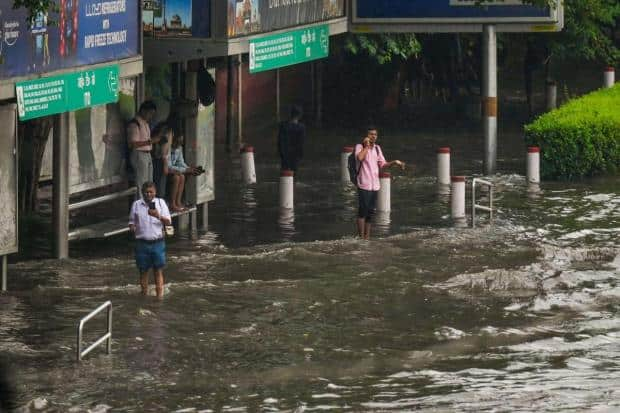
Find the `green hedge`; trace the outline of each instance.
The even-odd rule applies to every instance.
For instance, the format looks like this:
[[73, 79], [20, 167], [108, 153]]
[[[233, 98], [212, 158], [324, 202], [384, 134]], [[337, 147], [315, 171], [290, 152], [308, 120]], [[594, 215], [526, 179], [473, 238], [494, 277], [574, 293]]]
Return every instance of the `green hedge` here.
[[605, 174], [613, 174], [620, 171], [620, 84], [616, 84], [613, 88], [599, 90], [571, 101], [559, 108], [541, 116], [532, 123], [525, 126], [525, 138], [528, 145], [538, 145], [541, 149], [541, 174], [543, 178], [557, 178], [568, 179]]

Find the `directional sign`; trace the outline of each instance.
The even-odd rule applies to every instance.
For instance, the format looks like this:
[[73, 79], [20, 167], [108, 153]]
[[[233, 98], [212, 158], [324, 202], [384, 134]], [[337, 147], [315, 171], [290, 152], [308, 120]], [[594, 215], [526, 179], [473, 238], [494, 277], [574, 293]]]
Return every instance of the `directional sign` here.
[[18, 113], [20, 120], [25, 120], [60, 113], [74, 111], [82, 108], [114, 102], [118, 101], [119, 75], [119, 65], [101, 67], [90, 70], [81, 71], [16, 83], [16, 92], [18, 107]]
[[273, 35], [266, 36], [250, 40], [250, 73], [255, 73], [327, 57], [329, 53], [329, 29], [328, 25], [321, 25], [298, 30], [290, 31]]

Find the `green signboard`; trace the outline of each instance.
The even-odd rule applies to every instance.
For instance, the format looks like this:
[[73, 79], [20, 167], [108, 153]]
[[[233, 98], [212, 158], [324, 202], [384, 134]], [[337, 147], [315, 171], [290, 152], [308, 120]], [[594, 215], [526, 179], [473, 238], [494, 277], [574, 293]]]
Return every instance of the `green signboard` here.
[[327, 57], [329, 52], [329, 25], [316, 26], [253, 39], [250, 40], [250, 73], [255, 73]]
[[84, 108], [118, 101], [119, 75], [119, 65], [114, 65], [98, 68], [16, 83], [16, 92], [18, 107], [19, 120], [26, 120], [49, 115], [73, 111]]

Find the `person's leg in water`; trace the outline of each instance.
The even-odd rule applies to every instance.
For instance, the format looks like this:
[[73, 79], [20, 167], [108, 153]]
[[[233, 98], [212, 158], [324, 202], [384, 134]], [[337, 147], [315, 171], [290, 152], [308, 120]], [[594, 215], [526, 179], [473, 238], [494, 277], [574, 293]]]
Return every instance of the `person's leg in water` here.
[[140, 279], [141, 291], [142, 295], [146, 296], [148, 293], [148, 280], [149, 270], [140, 273]]
[[357, 220], [357, 227], [358, 235], [360, 238], [364, 238], [365, 232], [365, 217], [358, 217]]
[[371, 229], [371, 217], [366, 217], [364, 220], [364, 236], [362, 237], [366, 240], [369, 240]]
[[164, 279], [163, 270], [164, 269], [160, 268], [158, 269], [154, 269], [154, 271], [156, 290], [157, 298], [161, 299], [162, 297], [163, 299], [164, 285]]

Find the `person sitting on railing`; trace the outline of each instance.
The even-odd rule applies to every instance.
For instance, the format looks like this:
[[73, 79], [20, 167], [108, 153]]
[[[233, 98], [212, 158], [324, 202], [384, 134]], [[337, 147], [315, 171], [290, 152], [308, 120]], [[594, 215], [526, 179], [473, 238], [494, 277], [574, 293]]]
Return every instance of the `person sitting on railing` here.
[[159, 141], [152, 144], [152, 148], [151, 152], [153, 167], [153, 182], [155, 183], [158, 195], [162, 198], [166, 198], [166, 192], [168, 169], [168, 160], [170, 152], [170, 146], [174, 133], [173, 129], [169, 124], [162, 122], [157, 125], [152, 132], [153, 136], [157, 136], [160, 137]]
[[183, 152], [183, 147], [184, 139], [183, 135], [178, 134], [173, 137], [171, 149], [168, 159], [168, 175], [171, 179], [171, 191], [170, 196], [171, 210], [174, 212], [182, 212], [188, 209], [182, 204], [182, 197], [186, 180], [186, 175], [198, 175], [204, 172], [202, 168], [187, 165], [184, 159]]
[[163, 295], [164, 280], [163, 269], [166, 263], [166, 247], [164, 237], [164, 226], [171, 225], [171, 217], [166, 202], [162, 199], [156, 197], [156, 188], [154, 182], [145, 182], [142, 186], [142, 198], [135, 201], [132, 206], [129, 218], [129, 230], [134, 233], [136, 241], [135, 252], [135, 260], [140, 273], [140, 282], [142, 294], [147, 296], [148, 290], [148, 270], [153, 269], [155, 280], [157, 297], [162, 299]]

